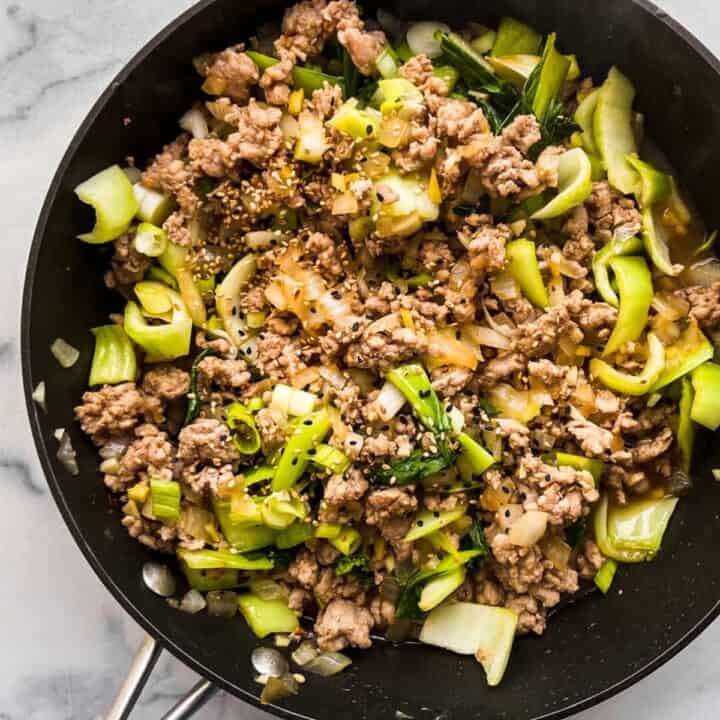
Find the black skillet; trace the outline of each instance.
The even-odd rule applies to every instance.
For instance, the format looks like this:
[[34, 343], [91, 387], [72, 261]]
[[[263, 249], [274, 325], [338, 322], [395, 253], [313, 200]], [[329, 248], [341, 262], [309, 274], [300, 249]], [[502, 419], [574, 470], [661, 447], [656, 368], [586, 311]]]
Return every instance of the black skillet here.
[[[34, 437], [52, 493], [75, 539], [98, 576], [128, 612], [165, 648], [218, 686], [254, 704], [260, 687], [253, 682], [249, 656], [257, 642], [242, 622], [176, 612], [142, 586], [139, 569], [152, 553], [126, 535], [117, 509], [110, 509], [98, 472], [96, 450], [75, 426], [72, 432], [82, 474], [72, 479], [55, 459], [54, 428], [72, 425], [72, 410], [85, 388], [92, 345], [88, 328], [105, 322], [109, 312], [119, 310], [120, 299], [104, 289], [101, 276], [106, 258], [95, 248], [74, 239], [92, 220], [72, 195], [72, 187], [102, 168], [132, 155], [141, 162], [177, 133], [177, 119], [198, 96], [199, 84], [190, 60], [202, 51], [220, 49], [247, 38], [262, 21], [280, 18], [284, 4], [277, 0], [205, 0], [178, 18], [139, 52], [99, 99], [74, 138], [50, 187], [34, 238], [28, 266], [22, 314], [22, 353], [25, 390]], [[720, 565], [717, 561], [720, 485], [709, 480], [711, 467], [720, 463], [718, 448], [710, 443], [695, 466], [695, 492], [681, 501], [658, 559], [647, 566], [623, 567], [610, 597], [591, 596], [555, 615], [544, 637], [519, 639], [502, 686], [489, 691], [475, 661], [426, 647], [377, 644], [369, 651], [355, 654], [352, 670], [331, 679], [314, 678], [297, 695], [271, 711], [282, 717], [331, 718], [393, 717], [396, 710], [422, 719], [435, 717], [528, 720], [563, 717], [597, 703], [639, 680], [683, 648], [720, 613]], [[384, 7], [406, 19], [440, 19], [459, 28], [469, 20], [492, 24], [504, 13], [521, 18], [544, 32], [556, 30], [565, 51], [577, 52], [583, 71], [601, 79], [611, 63], [619, 65], [639, 88], [637, 106], [646, 114], [648, 134], [666, 151], [710, 227], [720, 227], [720, 139], [720, 62], [664, 13], [644, 0], [487, 0], [483, 2], [400, 0]], [[60, 335], [81, 349], [81, 360], [72, 370], [61, 370], [47, 348]], [[39, 380], [47, 382], [49, 414], [40, 413], [29, 397]], [[366, 12], [374, 13], [376, 3], [366, 2]]]

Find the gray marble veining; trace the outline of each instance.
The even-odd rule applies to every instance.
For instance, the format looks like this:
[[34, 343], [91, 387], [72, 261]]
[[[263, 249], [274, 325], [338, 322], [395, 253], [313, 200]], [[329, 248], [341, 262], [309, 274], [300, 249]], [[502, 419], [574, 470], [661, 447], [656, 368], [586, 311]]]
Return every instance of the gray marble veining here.
[[[3, 630], [0, 651], [0, 720], [83, 720], [101, 717], [123, 677], [141, 634], [92, 573], [72, 541], [48, 493], [32, 447], [22, 397], [19, 370], [18, 328], [22, 280], [29, 242], [49, 181], [76, 127], [110, 79], [145, 41], [193, 2], [185, 0], [0, 0], [0, 224], [4, 254], [0, 269], [0, 495], [3, 580], [0, 586], [0, 616]], [[710, 720], [720, 715], [720, 624], [716, 623], [687, 649], [652, 676], [606, 704], [577, 716], [579, 720], [681, 720]], [[197, 677], [170, 656], [163, 656], [134, 716], [141, 720], [157, 719]], [[715, 0], [663, 0], [659, 3], [720, 54], [720, 4]], [[268, 716], [221, 694], [199, 713], [200, 720], [224, 720], [233, 717], [262, 718]]]

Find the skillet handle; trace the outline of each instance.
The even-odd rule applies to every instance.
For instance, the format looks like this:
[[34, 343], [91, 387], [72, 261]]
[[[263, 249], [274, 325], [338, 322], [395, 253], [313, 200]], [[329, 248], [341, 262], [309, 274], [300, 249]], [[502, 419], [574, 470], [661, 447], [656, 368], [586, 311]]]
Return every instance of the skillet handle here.
[[[104, 720], [128, 720], [133, 709], [162, 651], [160, 644], [150, 636], [146, 636], [136, 654], [133, 660], [127, 676], [116, 696], [114, 701]], [[196, 684], [168, 713], [163, 716], [163, 720], [185, 720], [193, 715], [199, 709], [218, 691], [217, 687], [208, 681], [203, 680]]]

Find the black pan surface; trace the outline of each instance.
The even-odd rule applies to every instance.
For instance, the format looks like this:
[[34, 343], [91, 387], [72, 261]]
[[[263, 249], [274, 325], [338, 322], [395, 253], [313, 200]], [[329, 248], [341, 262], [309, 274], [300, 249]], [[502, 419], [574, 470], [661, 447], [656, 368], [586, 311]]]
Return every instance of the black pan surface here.
[[[189, 61], [194, 55], [244, 40], [264, 20], [280, 17], [285, 4], [277, 0], [205, 0], [177, 19], [138, 53], [100, 98], [76, 134], [50, 187], [34, 238], [27, 271], [22, 318], [22, 354], [25, 390], [34, 437], [50, 488], [71, 532], [100, 579], [137, 621], [185, 663], [239, 697], [257, 704], [258, 685], [254, 684], [248, 656], [257, 642], [242, 622], [174, 612], [141, 585], [139, 568], [151, 553], [126, 535], [117, 509], [110, 509], [97, 469], [96, 451], [76, 427], [71, 430], [82, 473], [72, 479], [56, 461], [53, 428], [71, 426], [73, 409], [85, 387], [93, 343], [87, 328], [100, 324], [121, 304], [102, 284], [103, 253], [74, 239], [92, 220], [74, 199], [72, 188], [99, 169], [132, 155], [141, 162], [177, 133], [177, 119], [198, 95], [198, 80]], [[720, 461], [718, 446], [709, 441], [695, 468], [696, 491], [680, 503], [660, 555], [651, 565], [623, 568], [609, 598], [593, 596], [555, 615], [544, 637], [518, 640], [502, 687], [489, 690], [475, 661], [430, 648], [377, 643], [371, 651], [355, 654], [352, 670], [333, 679], [313, 678], [296, 697], [273, 709], [278, 716], [312, 718], [392, 718], [397, 710], [418, 718], [467, 718], [527, 720], [563, 717], [603, 700], [642, 678], [685, 646], [720, 613], [720, 565], [717, 561], [720, 485], [709, 480], [711, 467]], [[580, 2], [576, 0], [488, 0], [484, 2], [397, 0], [383, 6], [408, 19], [440, 19], [460, 27], [468, 19], [490, 24], [506, 13], [516, 16], [546, 32], [556, 30], [566, 51], [577, 52], [582, 69], [600, 78], [614, 62], [630, 75], [639, 91], [638, 106], [647, 116], [649, 133], [667, 153], [710, 227], [720, 226], [717, 190], [720, 185], [720, 63], [696, 40], [652, 4], [639, 0]], [[60, 334], [82, 350], [81, 360], [72, 370], [61, 370], [48, 351], [50, 342]], [[38, 412], [29, 395], [41, 379], [47, 383], [49, 415]], [[378, 6], [368, 1], [368, 13]]]

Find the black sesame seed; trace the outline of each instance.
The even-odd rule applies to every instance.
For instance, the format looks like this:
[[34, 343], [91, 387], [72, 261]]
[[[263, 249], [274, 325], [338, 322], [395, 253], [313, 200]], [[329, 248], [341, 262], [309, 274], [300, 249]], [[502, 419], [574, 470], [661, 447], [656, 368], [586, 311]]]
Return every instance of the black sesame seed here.
[[384, 201], [384, 197], [380, 192], [376, 192], [376, 196], [378, 201], [382, 203]]
[[298, 458], [296, 457], [294, 458], [293, 458], [291, 463], [294, 467], [295, 464], [296, 466], [298, 462]]
[[455, 333], [455, 336], [457, 340], [460, 340], [462, 336], [461, 331], [457, 330]]
[[312, 425], [312, 421], [313, 420], [307, 419], [303, 421], [303, 424], [307, 426]]
[[504, 515], [507, 519], [508, 518], [511, 516], [511, 511], [508, 509], [506, 509], [504, 513]]
[[551, 480], [551, 476], [548, 472], [546, 475], [545, 473], [545, 480], [546, 482], [550, 482]]
[[369, 124], [366, 127], [366, 133], [367, 135], [371, 135], [373, 132], [373, 126]]
[[433, 514], [435, 518], [439, 518], [440, 516], [440, 512], [435, 510]]
[[252, 348], [248, 347], [247, 347], [245, 351], [245, 354], [249, 356], [252, 355]]
[[505, 494], [510, 494], [510, 489], [506, 486], [502, 486], [502, 492]]
[[307, 454], [311, 456], [316, 455], [317, 451], [315, 448], [310, 448], [312, 449], [309, 449]]
[[360, 323], [358, 322], [354, 322], [352, 325], [352, 330], [354, 331], [358, 331], [360, 327]]
[[420, 527], [422, 527], [424, 525], [424, 521], [422, 520], [418, 520], [417, 522], [417, 526]]
[[519, 495], [519, 498], [521, 502], [525, 502], [525, 501], [527, 498], [527, 496], [525, 492], [521, 492]]
[[349, 443], [350, 446], [354, 446], [357, 445], [357, 440], [350, 440]]
[[340, 299], [341, 296], [339, 291], [335, 290], [331, 292], [331, 294], [334, 299]]

